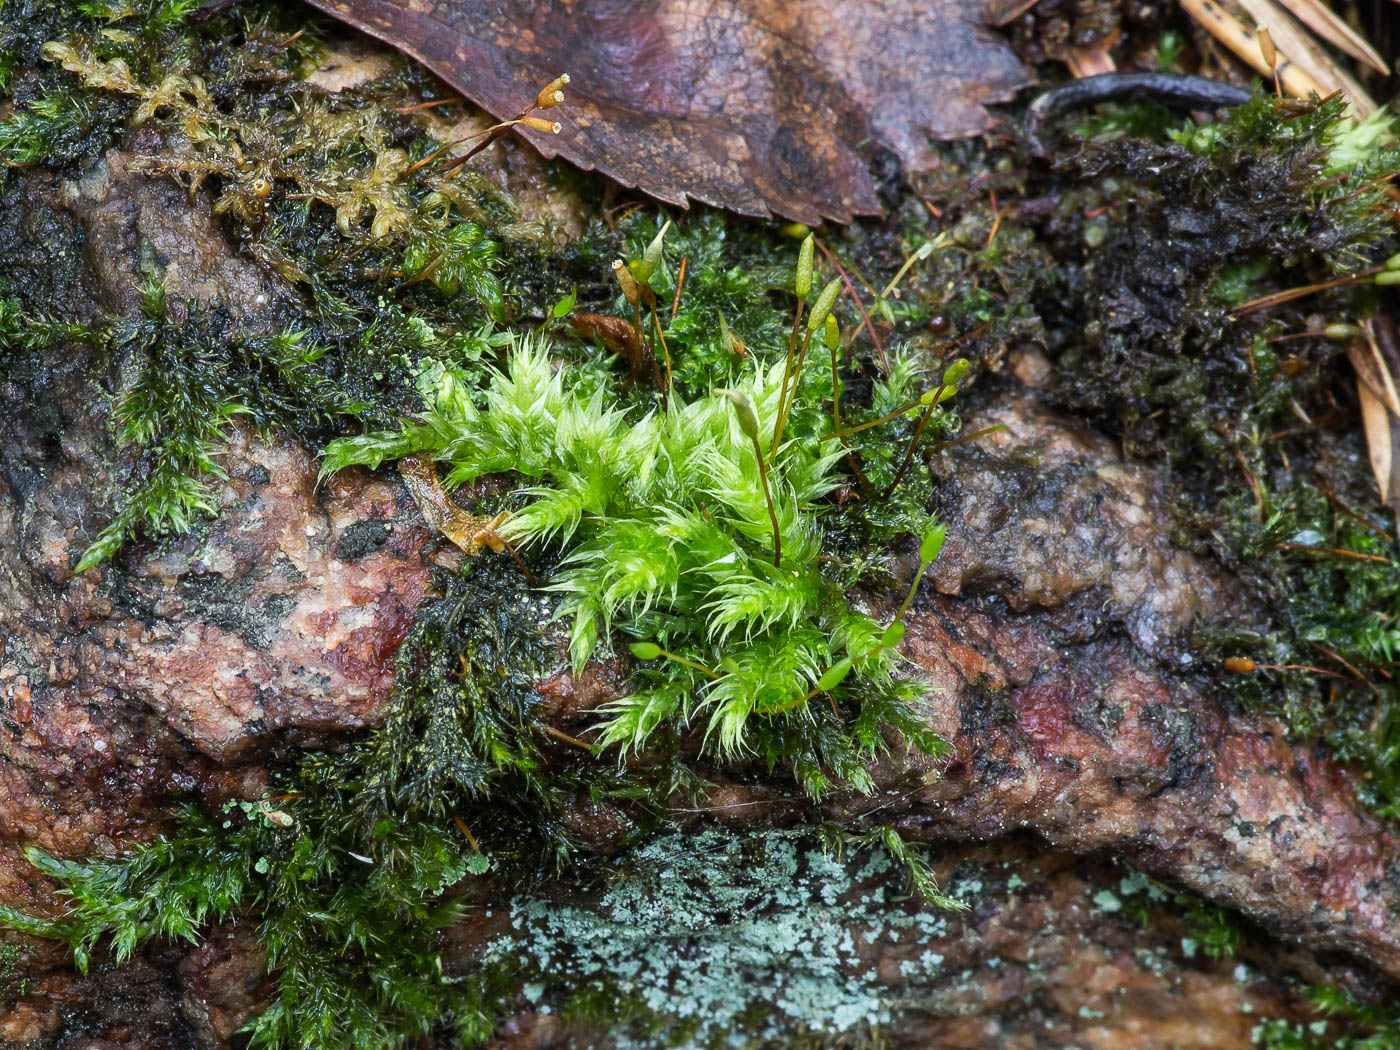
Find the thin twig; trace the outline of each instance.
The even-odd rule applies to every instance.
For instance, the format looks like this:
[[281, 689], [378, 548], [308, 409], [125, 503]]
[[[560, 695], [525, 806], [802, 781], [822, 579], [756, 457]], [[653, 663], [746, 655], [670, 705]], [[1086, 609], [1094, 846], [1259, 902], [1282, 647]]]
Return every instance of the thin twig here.
[[1393, 537], [1385, 530], [1349, 508], [1323, 484], [1315, 478], [1312, 483], [1318, 488], [1335, 508], [1359, 523], [1375, 532], [1387, 541], [1393, 542]]
[[1359, 195], [1369, 189], [1395, 178], [1400, 172], [1393, 172], [1372, 180], [1353, 191], [1341, 197], [1325, 202], [1324, 207], [1347, 201]]
[[507, 540], [502, 537], [498, 537], [505, 548], [509, 552], [524, 575], [530, 587], [538, 587], [539, 584], [537, 579], [528, 567], [519, 553], [516, 547]]
[[986, 322], [974, 329], [936, 345], [931, 352], [941, 357], [946, 357], [948, 352], [959, 345], [978, 336], [990, 328], [991, 322]]
[[788, 398], [788, 386], [791, 375], [803, 311], [805, 306], [804, 299], [798, 298], [789, 340], [780, 392], [780, 397], [769, 455], [775, 462], [777, 449], [785, 419], [785, 409]]
[[986, 247], [991, 248], [1002, 221], [1002, 212], [998, 207], [994, 188], [989, 191], [990, 197], [990, 205], [992, 209], [994, 217], [994, 221], [986, 243]]
[[872, 428], [897, 417], [923, 404], [922, 400], [915, 400], [895, 409], [878, 419], [861, 424], [846, 430], [836, 430], [819, 438], [820, 443], [834, 439], [841, 438]]
[[1311, 640], [1310, 645], [1339, 662], [1355, 675], [1358, 679], [1368, 686], [1377, 697], [1381, 696], [1380, 690], [1360, 671], [1352, 664], [1339, 654], [1325, 646]]
[[1292, 549], [1321, 554], [1330, 554], [1386, 564], [1394, 564], [1392, 560], [1381, 556], [1363, 553], [1339, 548], [1323, 547], [1294, 543], [1285, 542], [1275, 544], [1275, 549]]
[[1246, 302], [1232, 312], [1236, 319], [1252, 312], [1296, 299], [1306, 295], [1344, 285], [1361, 283], [1381, 272], [1382, 267], [1375, 268], [1352, 275], [1325, 282], [1303, 286], [1265, 296]]
[[674, 323], [677, 313], [687, 272], [688, 258], [683, 256], [679, 265], [675, 291], [670, 316], [670, 323]]
[[542, 723], [537, 723], [538, 727], [546, 733], [560, 740], [593, 753], [595, 752], [594, 746], [567, 734], [549, 725]]
[[669, 350], [662, 331], [658, 315], [653, 305], [650, 310], [656, 337], [662, 347], [665, 364], [666, 386], [666, 397], [673, 391], [672, 367]]
[[[890, 367], [886, 353], [867, 311], [848, 274], [821, 239], [815, 239], [815, 243], [831, 263], [841, 278], [846, 291], [855, 303], [862, 318], [862, 327], [869, 332], [872, 343], [877, 351], [883, 372], [886, 376], [890, 376]], [[858, 336], [861, 329], [857, 328], [855, 336]]]

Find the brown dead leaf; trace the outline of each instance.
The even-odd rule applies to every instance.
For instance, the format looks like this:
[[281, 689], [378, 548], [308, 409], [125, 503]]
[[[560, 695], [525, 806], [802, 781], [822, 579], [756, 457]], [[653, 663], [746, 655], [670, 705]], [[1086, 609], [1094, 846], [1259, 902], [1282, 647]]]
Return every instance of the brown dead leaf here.
[[571, 326], [578, 335], [587, 340], [598, 340], [608, 350], [629, 362], [640, 360], [644, 350], [632, 322], [619, 317], [580, 313], [570, 316]]
[[405, 456], [398, 461], [399, 472], [418, 505], [427, 524], [448, 539], [469, 556], [476, 556], [484, 546], [499, 554], [507, 545], [497, 532], [510, 515], [506, 512], [491, 516], [472, 515], [452, 501], [445, 489], [432, 461], [416, 456]]
[[1394, 330], [1386, 323], [1366, 322], [1363, 338], [1348, 344], [1347, 355], [1356, 372], [1358, 398], [1370, 461], [1382, 503], [1393, 506], [1392, 499], [1400, 493], [1400, 457], [1394, 453], [1400, 438], [1400, 395], [1382, 343], [1386, 342], [1393, 357]]
[[686, 204], [688, 197], [758, 217], [774, 213], [811, 224], [880, 212], [874, 181], [859, 150], [872, 139], [894, 151], [911, 171], [932, 166], [931, 141], [981, 132], [992, 122], [983, 104], [1007, 99], [1030, 79], [1006, 45], [982, 25], [1001, 10], [997, 0], [541, 0], [309, 0], [325, 11], [414, 56], [466, 96], [503, 120], [518, 113], [553, 75], [569, 72], [568, 105], [555, 112], [566, 127], [561, 136], [520, 129], [547, 156], [558, 155], [671, 203]]
[[1357, 390], [1370, 461], [1382, 503], [1389, 504], [1397, 461], [1394, 452], [1395, 433], [1397, 420], [1387, 409], [1383, 401], [1373, 393], [1371, 388], [1358, 376], [1357, 381]]

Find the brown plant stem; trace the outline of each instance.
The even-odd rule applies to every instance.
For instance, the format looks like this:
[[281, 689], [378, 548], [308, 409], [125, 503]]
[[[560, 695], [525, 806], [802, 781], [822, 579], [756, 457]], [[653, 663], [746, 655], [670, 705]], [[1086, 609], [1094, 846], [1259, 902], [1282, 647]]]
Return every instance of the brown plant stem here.
[[1328, 554], [1387, 564], [1394, 564], [1391, 559], [1380, 556], [1338, 548], [1314, 546], [1303, 544], [1285, 542], [1275, 544], [1275, 549], [1288, 549], [1305, 551], [1320, 554]]
[[805, 301], [799, 296], [794, 316], [785, 362], [784, 372], [780, 389], [780, 398], [769, 455], [775, 460], [776, 453], [785, 419], [785, 409], [788, 388]]
[[688, 257], [683, 256], [679, 265], [675, 289], [670, 316], [670, 322], [674, 324], [681, 298], [687, 271]]
[[862, 318], [862, 325], [858, 327], [853, 337], [858, 336], [861, 328], [867, 330], [878, 355], [883, 372], [886, 376], [890, 376], [890, 367], [886, 353], [867, 311], [848, 274], [837, 259], [820, 239], [815, 239], [815, 244], [832, 264], [841, 278], [846, 291], [854, 302]]
[[1286, 302], [1312, 293], [1350, 284], [1363, 283], [1382, 271], [1383, 267], [1376, 267], [1359, 273], [1325, 282], [1307, 285], [1260, 297], [1242, 304], [1233, 311], [1233, 315], [1237, 318], [1252, 312]]
[[666, 385], [663, 399], [668, 398], [673, 389], [672, 368], [669, 350], [662, 331], [658, 315], [653, 305], [650, 312], [656, 337], [662, 348], [665, 364], [665, 371]]
[[890, 496], [906, 472], [911, 463], [917, 445], [928, 422], [942, 395], [944, 387], [940, 385], [934, 399], [927, 407], [917, 425], [901, 465], [890, 483], [881, 495], [882, 499]]

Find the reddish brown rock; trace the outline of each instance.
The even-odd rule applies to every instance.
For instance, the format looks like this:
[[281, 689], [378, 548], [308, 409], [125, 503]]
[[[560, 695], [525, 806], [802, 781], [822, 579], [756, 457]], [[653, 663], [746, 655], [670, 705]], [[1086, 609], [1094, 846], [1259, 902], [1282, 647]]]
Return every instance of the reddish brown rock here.
[[[1192, 625], [1251, 616], [1246, 593], [1214, 564], [1175, 548], [1153, 473], [1123, 462], [1111, 443], [1016, 391], [987, 393], [973, 427], [1005, 422], [995, 439], [950, 449], [934, 467], [950, 539], [911, 612], [903, 650], [936, 687], [927, 717], [957, 750], [951, 763], [897, 754], [876, 769], [883, 795], [833, 800], [821, 813], [832, 820], [875, 815], [928, 842], [1000, 841], [1024, 886], [986, 876], [971, 916], [952, 924], [937, 953], [956, 959], [967, 979], [922, 985], [895, 1035], [904, 1046], [1246, 1046], [1253, 1016], [1297, 1014], [1290, 978], [1400, 976], [1400, 886], [1393, 833], [1363, 811], [1348, 771], [1285, 738], [1279, 726], [1232, 712], [1185, 641]], [[262, 764], [275, 747], [307, 747], [374, 722], [389, 693], [393, 656], [430, 581], [420, 549], [431, 536], [396, 474], [349, 472], [318, 487], [314, 456], [283, 435], [266, 442], [238, 431], [225, 454], [219, 518], [177, 543], [133, 543], [116, 564], [73, 577], [71, 567], [111, 514], [119, 459], [106, 429], [106, 396], [76, 356], [46, 361], [0, 385], [0, 902], [51, 915], [59, 902], [18, 851], [33, 844], [69, 857], [113, 852], [156, 833], [181, 798], [255, 798], [268, 780]], [[219, 1047], [267, 994], [250, 929], [235, 923], [194, 948], [158, 949], [124, 969], [99, 961], [91, 978], [73, 976], [57, 949], [35, 945], [26, 965], [37, 985], [11, 1008], [15, 990], [0, 987], [0, 1037], [9, 1045]], [[1182, 933], [1146, 930], [1085, 905], [1123, 875], [1100, 862], [1115, 857], [1239, 911], [1261, 927], [1243, 989], [1230, 966], [1172, 954]], [[16, 191], [36, 232], [131, 245], [181, 228], [164, 210], [186, 208], [194, 224], [202, 206], [127, 185], [115, 156], [77, 194], [38, 174]], [[792, 824], [817, 815], [756, 767], [672, 814], [688, 826]], [[575, 735], [598, 705], [626, 692], [626, 664], [612, 661], [569, 676], [561, 666], [540, 684], [545, 716]], [[203, 226], [182, 269], [192, 291], [219, 286], [253, 318], [264, 307], [226, 243]], [[64, 252], [80, 294], [121, 307], [125, 250]], [[574, 1045], [556, 1020], [522, 1012], [502, 1029], [502, 1046]], [[624, 826], [616, 813], [580, 805], [567, 821], [599, 847]], [[869, 960], [898, 997], [905, 946], [878, 943]], [[947, 855], [947, 865], [992, 863], [971, 847]], [[454, 933], [465, 952], [492, 931], [470, 927]]]

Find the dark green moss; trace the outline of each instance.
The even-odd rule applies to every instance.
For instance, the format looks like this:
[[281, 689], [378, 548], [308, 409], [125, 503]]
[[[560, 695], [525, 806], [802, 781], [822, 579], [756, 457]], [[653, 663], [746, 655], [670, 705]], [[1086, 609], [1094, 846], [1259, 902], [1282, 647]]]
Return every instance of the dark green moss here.
[[163, 147], [145, 160], [152, 173], [217, 187], [217, 205], [248, 252], [282, 276], [310, 286], [315, 312], [283, 308], [238, 327], [215, 305], [180, 302], [177, 321], [168, 316], [157, 271], [149, 274], [143, 318], [99, 319], [84, 328], [52, 316], [43, 287], [17, 272], [11, 295], [0, 301], [0, 369], [15, 350], [85, 337], [103, 346], [93, 371], [132, 379], [116, 399], [119, 431], [143, 458], [110, 522], [79, 562], [82, 569], [111, 557], [130, 534], [177, 534], [214, 509], [205, 482], [219, 473], [214, 454], [232, 416], [298, 430], [310, 439], [353, 416], [384, 422], [417, 405], [413, 376], [429, 357], [466, 369], [479, 362], [487, 345], [473, 334], [481, 320], [507, 312], [497, 276], [497, 242], [462, 212], [480, 216], [494, 196], [468, 184], [449, 198], [433, 193], [424, 174], [378, 195], [370, 187], [377, 166], [399, 166], [432, 148], [420, 129], [375, 101], [382, 84], [332, 98], [316, 92], [297, 77], [305, 52], [288, 44], [305, 22], [274, 5], [256, 6], [197, 26], [186, 17], [196, 4], [162, 3], [125, 11], [116, 20], [123, 32], [106, 33], [108, 13], [89, 6], [11, 4], [0, 48], [25, 71], [14, 88], [15, 112], [0, 124], [0, 156], [13, 166], [40, 163], [66, 170], [126, 138], [137, 119], [159, 132]]
[[287, 331], [271, 336], [237, 334], [225, 313], [196, 308], [182, 324], [172, 321], [161, 285], [153, 281], [144, 290], [144, 315], [138, 320], [116, 322], [108, 332], [108, 345], [120, 364], [129, 362], [137, 377], [119, 396], [115, 413], [122, 440], [142, 450], [143, 461], [127, 485], [115, 518], [96, 538], [74, 566], [79, 572], [112, 557], [137, 526], [153, 537], [186, 532], [198, 517], [217, 508], [206, 487], [208, 480], [224, 475], [214, 456], [233, 416], [244, 417], [263, 432], [275, 425], [298, 428], [308, 433], [364, 411], [366, 405], [353, 399], [360, 375], [338, 375], [322, 361], [327, 348], [307, 344], [304, 332]]
[[[500, 968], [424, 982], [437, 969], [439, 929], [459, 919], [476, 875], [522, 886], [576, 865], [591, 853], [563, 821], [566, 805], [584, 799], [612, 814], [612, 850], [655, 827], [665, 800], [698, 780], [669, 756], [683, 743], [680, 732], [658, 735], [650, 764], [635, 773], [548, 738], [534, 724], [535, 682], [547, 655], [535, 630], [551, 611], [510, 572], [479, 563], [465, 576], [440, 574], [397, 658], [395, 697], [380, 727], [365, 739], [290, 763], [272, 796], [214, 815], [191, 808], [165, 839], [115, 860], [69, 864], [36, 853], [30, 858], [73, 893], [72, 915], [53, 925], [8, 912], [3, 917], [24, 930], [67, 940], [81, 964], [109, 940], [119, 958], [149, 938], [191, 938], [199, 924], [251, 908], [278, 987], [277, 1000], [251, 1027], [254, 1045], [388, 1046], [451, 1030], [469, 1044], [488, 1034], [504, 996]], [[99, 321], [102, 367], [125, 364], [116, 420], [141, 456], [117, 515], [86, 563], [111, 554], [139, 522], [148, 534], [179, 530], [211, 508], [201, 480], [218, 474], [214, 452], [230, 416], [315, 437], [356, 417], [378, 424], [422, 408], [418, 391], [449, 375], [472, 395], [507, 336], [481, 324], [527, 317], [573, 286], [606, 310], [619, 307], [599, 280], [613, 251], [635, 255], [649, 216], [582, 239], [555, 261], [530, 242], [497, 239], [490, 226], [509, 217], [497, 197], [469, 184], [449, 198], [407, 178], [395, 203], [359, 217], [318, 188], [322, 180], [349, 180], [396, 148], [412, 159], [430, 149], [420, 133], [370, 100], [380, 87], [329, 102], [301, 92], [270, 44], [273, 30], [222, 28], [236, 43], [219, 55], [192, 46], [211, 30], [178, 30], [220, 111], [155, 112], [166, 173], [187, 177], [197, 161], [218, 170], [217, 200], [243, 249], [309, 293], [312, 310], [265, 335], [204, 304], [169, 303], [153, 274], [141, 317]], [[694, 260], [673, 331], [680, 390], [697, 397], [736, 374], [736, 355], [713, 336], [722, 309], [755, 357], [771, 362], [783, 354], [792, 315], [791, 269], [771, 231], [708, 214], [677, 231], [677, 245]], [[816, 795], [838, 780], [866, 782], [862, 756], [885, 746], [886, 726], [933, 750], [939, 743], [910, 709], [907, 684], [890, 681], [840, 708], [816, 706], [810, 727], [777, 723], [760, 728], [758, 751]], [[213, 147], [201, 152], [180, 141], [173, 116], [206, 121], [231, 143], [294, 102], [322, 117], [357, 111], [372, 130], [310, 155], [287, 150], [275, 180], [312, 191], [314, 204], [275, 188], [265, 195]], [[885, 381], [863, 353], [843, 350], [842, 368], [852, 384], [847, 419], [869, 418], [922, 390], [907, 356], [897, 379]], [[803, 440], [815, 439], [831, 374], [815, 364], [801, 378], [804, 403], [816, 407], [793, 426]], [[900, 419], [891, 437], [862, 442], [884, 479], [912, 436], [912, 422]], [[602, 389], [616, 378], [616, 361], [579, 344], [564, 350]], [[33, 352], [47, 336], [42, 320], [19, 321], [20, 303], [6, 329], [15, 345]], [[897, 836], [881, 836], [926, 889], [934, 889], [927, 870]], [[87, 70], [113, 57], [85, 37], [73, 63]], [[98, 91], [50, 69], [50, 91]], [[634, 388], [618, 401], [644, 406], [655, 393]], [[951, 430], [955, 419], [941, 409], [928, 434]], [[928, 524], [919, 498], [907, 510], [908, 521]], [[676, 275], [666, 268], [654, 281], [669, 296]], [[350, 554], [377, 538], [372, 527], [352, 542]]]
[[[1330, 451], [1346, 453], [1345, 458], [1327, 455], [1312, 475], [1277, 478], [1269, 496], [1277, 510], [1252, 533], [1246, 570], [1266, 598], [1268, 615], [1257, 630], [1212, 629], [1201, 634], [1202, 649], [1216, 658], [1246, 658], [1259, 665], [1297, 668], [1226, 675], [1223, 682], [1243, 704], [1280, 716], [1298, 736], [1320, 738], [1337, 758], [1357, 764], [1363, 772], [1358, 786], [1363, 799], [1384, 815], [1400, 817], [1400, 691], [1393, 674], [1400, 648], [1400, 572], [1400, 545], [1394, 541], [1394, 518], [1366, 504], [1372, 485], [1357, 435]], [[1240, 500], [1240, 520], [1256, 520], [1246, 499]]]
[[[95, 340], [100, 337], [89, 325], [60, 321], [44, 315], [29, 313], [19, 299], [0, 295], [0, 367], [6, 365], [11, 355], [23, 351], [41, 351], [57, 343]], [[0, 292], [7, 290], [0, 284]]]
[[[84, 90], [77, 78], [46, 59], [45, 44], [79, 35], [91, 42], [95, 54], [106, 60], [121, 59], [138, 78], [154, 84], [168, 70], [186, 68], [200, 51], [186, 27], [187, 16], [201, 5], [193, 0], [155, 0], [139, 4], [78, 3], [73, 0], [6, 0], [0, 20], [0, 89], [10, 95], [15, 113], [0, 123], [0, 154], [8, 163], [23, 166], [42, 164], [69, 172], [118, 143], [138, 102], [116, 93]], [[211, 34], [229, 31], [235, 19], [222, 18], [209, 28]], [[103, 33], [113, 22], [120, 23], [121, 32]]]
[[365, 557], [382, 547], [392, 533], [393, 525], [389, 522], [371, 519], [352, 523], [344, 529], [335, 549], [335, 557], [341, 561], [353, 562]]
[[[1102, 137], [1036, 183], [978, 143], [947, 146], [946, 183], [928, 189], [948, 214], [949, 238], [907, 282], [920, 293], [872, 306], [881, 350], [843, 299], [836, 383], [820, 346], [800, 378], [799, 440], [820, 442], [838, 385], [845, 426], [877, 418], [938, 385], [943, 358], [965, 353], [979, 370], [997, 368], [1008, 344], [1041, 344], [1060, 367], [1055, 397], [1123, 437], [1128, 450], [1178, 472], [1183, 535], [1275, 586], [1281, 612], [1263, 631], [1212, 651], [1253, 652], [1287, 663], [1318, 639], [1374, 668], [1392, 660], [1389, 623], [1372, 614], [1396, 608], [1395, 574], [1273, 550], [1276, 541], [1316, 527], [1327, 542], [1399, 557], [1293, 487], [1265, 484], [1281, 451], [1311, 463], [1306, 451], [1263, 440], [1295, 402], [1314, 414], [1338, 376], [1336, 348], [1317, 338], [1276, 346], [1267, 340], [1301, 313], [1232, 318], [1242, 299], [1316, 275], [1352, 272], [1390, 251], [1368, 197], [1323, 180], [1333, 108], [1290, 111], [1262, 102], [1176, 145]], [[0, 357], [100, 331], [107, 359], [130, 364], [117, 416], [142, 457], [102, 553], [110, 554], [132, 528], [177, 529], [209, 507], [201, 483], [230, 414], [319, 437], [361, 419], [382, 428], [425, 409], [419, 391], [450, 375], [475, 399], [513, 324], [546, 322], [551, 305], [577, 289], [579, 311], [631, 316], [607, 272], [612, 257], [639, 258], [662, 223], [649, 209], [591, 231], [562, 252], [504, 232], [516, 216], [502, 196], [469, 181], [449, 197], [406, 171], [390, 206], [349, 205], [371, 165], [420, 159], [437, 146], [392, 108], [404, 90], [441, 98], [440, 87], [410, 65], [332, 100], [301, 84], [278, 4], [196, 28], [181, 19], [189, 4], [151, 5], [128, 41], [107, 43], [86, 13], [7, 0], [24, 31], [0, 38], [0, 73], [15, 83], [15, 115], [0, 124], [0, 151], [17, 163], [45, 163], [74, 174], [79, 161], [125, 139], [136, 102], [40, 59], [36, 40], [81, 38], [86, 63], [122, 58], [147, 85], [181, 62], [205, 80], [211, 104], [193, 112], [218, 132], [208, 148], [180, 139], [174, 106], [151, 114], [166, 174], [189, 179], [206, 164], [223, 221], [243, 250], [305, 293], [309, 305], [270, 334], [236, 330], [219, 310], [192, 303], [177, 325], [152, 284], [145, 316], [65, 328], [27, 285], [0, 306]], [[31, 858], [74, 893], [73, 915], [53, 925], [6, 911], [8, 923], [69, 942], [81, 962], [109, 938], [120, 954], [151, 937], [193, 937], [199, 924], [244, 908], [258, 923], [279, 994], [251, 1027], [257, 1046], [394, 1046], [449, 1032], [467, 1044], [486, 1038], [520, 974], [505, 966], [443, 976], [441, 935], [492, 876], [514, 887], [596, 859], [562, 818], [579, 798], [608, 808], [624, 845], [657, 825], [665, 798], [698, 779], [673, 757], [685, 740], [675, 724], [653, 737], [658, 763], [630, 773], [579, 748], [554, 743], [536, 726], [533, 681], [549, 658], [535, 629], [549, 612], [510, 569], [475, 564], [464, 577], [441, 573], [398, 657], [395, 698], [380, 729], [338, 751], [289, 761], [274, 795], [216, 815], [191, 809], [168, 837], [121, 859], [80, 863]], [[692, 401], [785, 353], [794, 305], [792, 242], [770, 227], [699, 210], [675, 225], [650, 285], [660, 302], [678, 395]], [[806, 723], [757, 719], [751, 741], [769, 769], [818, 795], [840, 780], [859, 783], [889, 727], [933, 750], [938, 743], [914, 715], [906, 685], [892, 680], [811, 708]], [[919, 470], [886, 498], [848, 498], [890, 485], [915, 436], [917, 413], [904, 414], [853, 442], [840, 497], [821, 507], [833, 592], [889, 583], [861, 559], [891, 537], [927, 527], [928, 474]], [[1323, 705], [1311, 678], [1285, 679], [1296, 727], [1329, 733], [1339, 753], [1370, 764], [1372, 800], [1394, 811], [1399, 724], [1359, 686]], [[853, 282], [879, 288], [929, 233], [922, 203], [909, 197], [892, 221], [822, 234]], [[609, 351], [567, 340], [561, 323], [551, 329], [581, 389], [602, 391], [635, 421], [659, 398]], [[259, 127], [287, 127], [294, 111], [321, 129], [358, 113], [363, 129], [307, 151], [289, 136], [264, 142], [276, 171], [244, 171], [228, 159]], [[1349, 320], [1370, 303], [1352, 288], [1309, 300], [1305, 308]], [[580, 1016], [603, 1017], [608, 988], [581, 983], [561, 1000]], [[906, 861], [917, 886], [925, 870], [899, 838], [880, 828], [863, 836]], [[1229, 948], [1228, 916], [1201, 914], [1202, 943]], [[361, 523], [342, 556], [360, 556], [382, 539], [380, 523]], [[628, 628], [682, 633], [670, 608]], [[923, 440], [955, 434], [957, 416], [940, 410]], [[681, 673], [667, 665], [640, 684], [675, 686]], [[720, 316], [745, 345], [745, 357], [720, 337]], [[683, 257], [688, 269], [673, 322], [668, 319]], [[641, 1021], [625, 1001], [613, 1019]], [[1249, 702], [1278, 705], [1275, 689]], [[1121, 120], [1114, 134], [1150, 125]]]
[[1318, 1019], [1303, 1025], [1276, 1020], [1264, 1021], [1255, 1032], [1255, 1042], [1264, 1050], [1400, 1050], [1400, 1007], [1369, 1002], [1341, 989], [1330, 987], [1315, 987], [1311, 994]]
[[[1366, 194], [1345, 202], [1346, 183], [1325, 180], [1342, 103], [1283, 108], [1272, 100], [1259, 98], [1220, 123], [1185, 135], [1185, 143], [1091, 143], [1062, 163], [1077, 183], [1097, 188], [1113, 219], [1100, 243], [1086, 246], [1072, 211], [1049, 225], [1059, 258], [1039, 313], [1064, 319], [1047, 325], [1048, 346], [1061, 368], [1054, 396], [1067, 407], [1109, 423], [1133, 453], [1164, 459], [1179, 470], [1184, 493], [1195, 500], [1200, 513], [1213, 514], [1241, 480], [1241, 466], [1256, 478], [1267, 477], [1273, 464], [1262, 440], [1297, 401], [1305, 407], [1323, 405], [1339, 351], [1321, 338], [1274, 346], [1267, 336], [1304, 327], [1302, 314], [1292, 309], [1244, 316], [1231, 313], [1243, 300], [1273, 289], [1359, 272], [1383, 257], [1392, 241], [1377, 200]], [[1306, 300], [1306, 310], [1346, 320], [1367, 309], [1366, 289], [1344, 288]]]
[[17, 943], [0, 943], [0, 1002], [12, 1001], [27, 994], [30, 982], [27, 966], [30, 954]]
[[[1216, 124], [1176, 131], [1167, 142], [1123, 136], [1124, 126], [1061, 157], [1041, 189], [997, 235], [1011, 254], [1047, 260], [1006, 312], [1028, 311], [1037, 323], [1022, 329], [1046, 350], [1056, 366], [1049, 398], [1117, 435], [1128, 455], [1160, 467], [1173, 498], [1179, 544], [1222, 561], [1253, 588], [1257, 625], [1212, 625], [1197, 638], [1196, 665], [1250, 708], [1283, 715], [1299, 737], [1322, 737], [1336, 756], [1363, 765], [1363, 796], [1385, 814], [1400, 813], [1400, 718], [1393, 714], [1397, 552], [1390, 523], [1377, 511], [1351, 392], [1355, 382], [1341, 343], [1323, 337], [1326, 322], [1353, 322], [1374, 313], [1376, 291], [1364, 276], [1399, 247], [1384, 192], [1370, 182], [1400, 166], [1394, 145], [1357, 148], [1366, 136], [1343, 132], [1340, 99], [1313, 105], [1258, 98]], [[1261, 671], [1248, 679], [1222, 671], [1227, 656], [1249, 657], [1259, 664], [1321, 666], [1326, 673]], [[1262, 309], [1249, 308], [1262, 295], [1332, 281], [1342, 283]], [[1340, 556], [1302, 547], [1342, 549]]]
[[1192, 953], [1198, 949], [1211, 959], [1234, 958], [1245, 938], [1245, 928], [1239, 915], [1231, 910], [1207, 901], [1193, 893], [1175, 891], [1138, 871], [1133, 870], [1120, 883], [1125, 913], [1136, 919], [1143, 928], [1149, 927], [1163, 911], [1187, 924]]
[[212, 814], [187, 808], [172, 832], [115, 860], [64, 861], [30, 850], [30, 861], [63, 884], [73, 901], [69, 917], [50, 924], [4, 908], [0, 918], [19, 930], [66, 941], [84, 969], [100, 944], [121, 959], [150, 938], [195, 940], [200, 926], [252, 907], [279, 991], [275, 1003], [249, 1025], [253, 1046], [399, 1047], [425, 1033], [452, 1032], [469, 1045], [491, 1033], [506, 971], [495, 967], [456, 977], [440, 968], [439, 930], [461, 918], [467, 903], [461, 893], [484, 886], [468, 877], [494, 872], [509, 885], [530, 885], [572, 860], [577, 846], [557, 818], [564, 799], [593, 790], [600, 798], [627, 785], [608, 765], [584, 759], [546, 757], [531, 711], [539, 699], [529, 686], [545, 655], [537, 633], [540, 609], [517, 575], [492, 568], [465, 576], [439, 574], [440, 593], [427, 601], [400, 653], [397, 698], [380, 729], [336, 753], [306, 755], [283, 776], [275, 794]]

